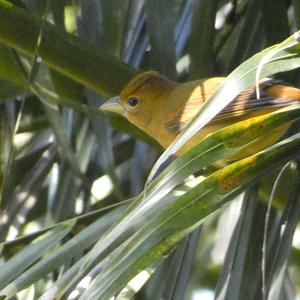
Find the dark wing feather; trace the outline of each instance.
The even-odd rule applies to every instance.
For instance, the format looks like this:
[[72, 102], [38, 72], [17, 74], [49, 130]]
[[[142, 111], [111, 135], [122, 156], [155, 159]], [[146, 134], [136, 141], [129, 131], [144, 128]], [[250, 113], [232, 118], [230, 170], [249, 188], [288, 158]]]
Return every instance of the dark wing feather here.
[[[256, 89], [255, 85], [253, 85], [244, 91], [219, 113], [213, 118], [211, 122], [215, 122], [219, 121], [223, 119], [227, 119], [240, 116], [251, 113], [257, 110], [265, 109], [275, 107], [283, 107], [293, 103], [293, 99], [285, 98], [280, 98], [273, 96], [267, 92], [268, 88], [277, 85], [285, 85], [281, 80], [267, 79], [261, 80], [260, 87], [260, 97], [258, 100], [256, 94]], [[185, 106], [182, 112], [176, 115], [176, 116], [173, 120], [166, 123], [165, 125], [167, 129], [170, 133], [178, 133], [188, 125], [194, 117], [199, 110], [202, 102], [195, 98], [194, 101], [189, 101]]]
[[264, 79], [260, 84], [260, 98], [258, 99], [256, 95], [256, 89], [255, 84], [243, 92], [237, 97], [216, 116], [212, 121], [218, 121], [221, 119], [232, 117], [236, 117], [253, 112], [253, 111], [265, 108], [278, 107], [283, 107], [293, 103], [293, 99], [283, 98], [277, 98], [268, 94], [266, 89], [277, 84], [283, 84], [281, 81], [272, 79]]

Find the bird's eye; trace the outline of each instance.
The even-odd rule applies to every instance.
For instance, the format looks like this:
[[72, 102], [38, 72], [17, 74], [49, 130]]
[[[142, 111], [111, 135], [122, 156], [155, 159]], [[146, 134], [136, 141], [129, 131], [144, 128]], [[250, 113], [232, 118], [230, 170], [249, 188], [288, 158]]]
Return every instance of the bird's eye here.
[[130, 107], [135, 107], [140, 103], [140, 99], [139, 98], [135, 96], [132, 96], [128, 98], [127, 103]]

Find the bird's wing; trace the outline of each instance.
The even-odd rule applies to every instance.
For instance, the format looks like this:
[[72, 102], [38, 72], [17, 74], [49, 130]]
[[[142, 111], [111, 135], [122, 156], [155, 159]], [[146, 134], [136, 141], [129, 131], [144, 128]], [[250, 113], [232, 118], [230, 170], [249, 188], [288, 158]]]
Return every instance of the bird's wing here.
[[[286, 106], [292, 103], [295, 99], [289, 97], [288, 93], [289, 89], [299, 91], [299, 97], [300, 95], [300, 90], [284, 85], [281, 81], [272, 79], [264, 79], [260, 84], [260, 97], [258, 100], [256, 93], [256, 89], [255, 85], [252, 86], [244, 91], [237, 97], [216, 116], [212, 121], [218, 121], [221, 119], [227, 118], [236, 117], [254, 112], [255, 110], [259, 110], [278, 107], [278, 108]], [[274, 86], [280, 87], [287, 90], [286, 94], [281, 93], [277, 95], [275, 92], [271, 92], [271, 88], [276, 87]]]
[[[257, 110], [269, 110], [267, 109], [278, 107], [278, 108], [286, 106], [290, 104], [295, 100], [300, 100], [300, 89], [285, 85], [282, 81], [271, 79], [264, 79], [260, 84], [260, 99], [257, 98], [255, 85], [253, 85], [244, 91], [219, 113], [215, 116], [211, 122], [219, 122], [219, 121], [244, 115], [249, 114]], [[182, 111], [178, 114], [176, 118], [166, 124], [169, 131], [174, 133], [180, 131], [188, 125], [198, 112], [203, 102], [196, 97], [189, 100], [185, 105]]]

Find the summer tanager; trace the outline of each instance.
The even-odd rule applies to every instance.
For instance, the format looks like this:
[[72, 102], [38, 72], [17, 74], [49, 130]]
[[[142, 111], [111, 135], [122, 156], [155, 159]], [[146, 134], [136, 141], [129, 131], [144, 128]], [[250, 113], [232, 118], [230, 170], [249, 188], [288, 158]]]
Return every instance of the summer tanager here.
[[[116, 113], [124, 117], [130, 122], [147, 133], [161, 144], [164, 148], [168, 147], [183, 128], [185, 128], [197, 113], [204, 102], [208, 100], [220, 86], [224, 81], [225, 77], [217, 77], [182, 83], [171, 81], [154, 71], [149, 71], [140, 74], [135, 77], [124, 87], [119, 96], [111, 99], [104, 103], [100, 108], [103, 111]], [[251, 86], [243, 92], [237, 97], [210, 122], [193, 137], [177, 154], [179, 155], [185, 152], [209, 134], [227, 126], [243, 120], [275, 111], [296, 101], [300, 101], [300, 89], [282, 84], [279, 80], [266, 79], [260, 82], [260, 98], [257, 100], [255, 85]], [[234, 160], [243, 158], [259, 151], [274, 143], [284, 132], [288, 128], [289, 123], [256, 140], [229, 159]]]

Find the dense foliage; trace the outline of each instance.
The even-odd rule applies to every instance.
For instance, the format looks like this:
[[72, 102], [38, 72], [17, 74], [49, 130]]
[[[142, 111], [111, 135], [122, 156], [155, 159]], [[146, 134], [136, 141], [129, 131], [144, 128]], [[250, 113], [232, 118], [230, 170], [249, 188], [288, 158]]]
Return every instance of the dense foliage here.
[[[298, 34], [293, 35], [300, 23], [300, 4], [298, 0], [72, 0], [0, 0], [0, 184], [1, 226], [0, 295], [22, 299], [111, 299], [231, 299], [296, 299], [300, 289], [299, 272], [300, 247], [298, 221], [300, 209], [300, 178], [298, 161], [300, 145], [299, 126], [300, 107], [296, 105], [291, 108], [228, 127], [210, 136], [181, 158], [173, 159], [165, 152], [159, 162], [168, 160], [166, 164], [155, 163], [163, 151], [151, 138], [121, 118], [103, 115], [97, 108], [108, 97], [115, 96], [138, 69], [154, 69], [174, 80], [183, 81], [214, 76], [229, 76], [227, 82], [212, 98], [210, 104], [172, 147], [176, 149], [221, 108], [220, 103], [229, 102], [241, 91], [258, 78], [272, 75], [299, 86], [300, 47]], [[216, 161], [267, 134], [279, 126], [295, 120], [280, 142], [260, 153], [220, 169], [215, 168]], [[151, 173], [151, 183], [148, 176], [154, 163], [160, 171]]]

